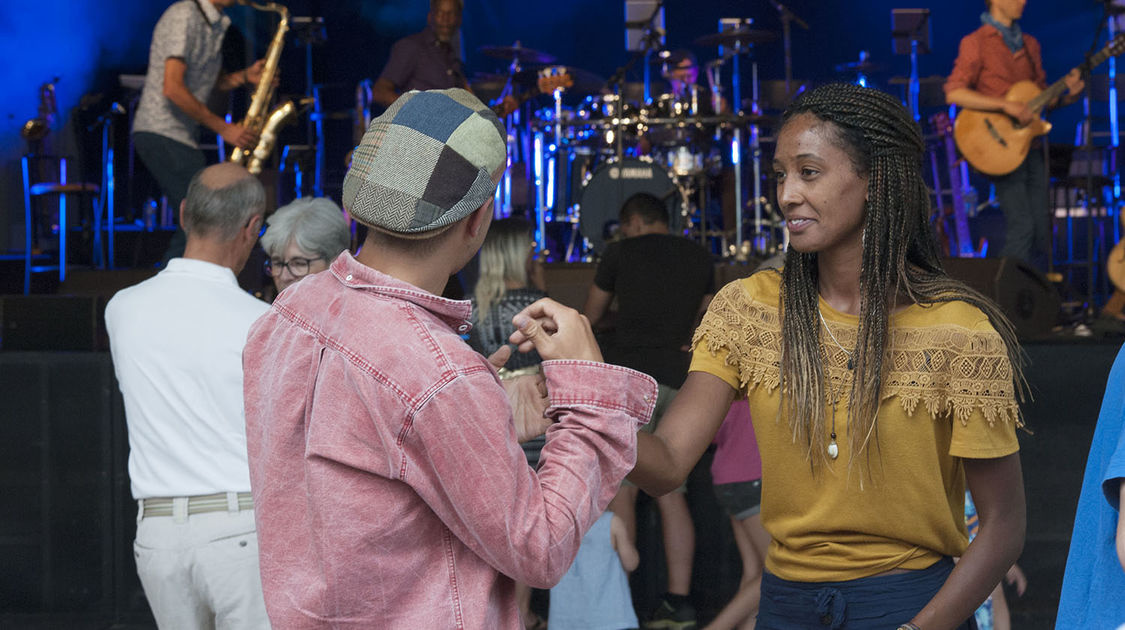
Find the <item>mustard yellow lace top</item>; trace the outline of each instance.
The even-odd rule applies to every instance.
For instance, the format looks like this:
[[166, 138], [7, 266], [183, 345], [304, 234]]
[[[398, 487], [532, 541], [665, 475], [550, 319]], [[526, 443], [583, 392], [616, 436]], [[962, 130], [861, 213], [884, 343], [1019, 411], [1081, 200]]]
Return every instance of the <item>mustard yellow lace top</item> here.
[[[962, 302], [907, 307], [891, 317], [890, 365], [884, 380], [877, 427], [877, 446], [852, 462], [847, 423], [847, 397], [852, 377], [845, 354], [826, 333], [821, 335], [827, 359], [828, 393], [845, 392], [835, 409], [839, 456], [813, 470], [806, 455], [806, 445], [794, 443], [787, 418], [779, 415], [780, 320], [778, 310], [780, 275], [767, 270], [727, 285], [717, 294], [694, 337], [691, 370], [711, 373], [748, 398], [761, 454], [763, 473], [762, 520], [773, 539], [767, 558], [767, 570], [784, 579], [815, 582], [855, 579], [897, 568], [923, 569], [943, 556], [960, 556], [968, 542], [964, 519], [964, 476], [961, 458], [999, 458], [1019, 450], [1015, 432], [1019, 417], [1010, 364], [1002, 340], [979, 309]], [[821, 299], [820, 309], [835, 338], [850, 351], [855, 345], [859, 318], [836, 311]]]

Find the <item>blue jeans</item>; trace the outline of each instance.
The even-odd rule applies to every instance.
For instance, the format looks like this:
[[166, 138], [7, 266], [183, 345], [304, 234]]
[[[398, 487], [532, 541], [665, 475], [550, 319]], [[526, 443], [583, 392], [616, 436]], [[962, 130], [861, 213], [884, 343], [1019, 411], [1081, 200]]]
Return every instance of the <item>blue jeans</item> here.
[[[944, 583], [953, 568], [952, 559], [945, 558], [926, 569], [839, 582], [804, 583], [784, 580], [764, 572], [761, 585], [761, 600], [756, 629], [761, 630], [889, 630], [907, 622], [930, 601]], [[975, 630], [976, 626], [970, 617], [958, 630]]]
[[1049, 250], [1050, 227], [1048, 203], [1047, 182], [1042, 149], [1033, 147], [1021, 165], [1010, 174], [993, 178], [997, 200], [1005, 218], [1005, 243], [1000, 255], [1013, 257], [1039, 267], [1033, 257], [1040, 255], [1045, 256]]

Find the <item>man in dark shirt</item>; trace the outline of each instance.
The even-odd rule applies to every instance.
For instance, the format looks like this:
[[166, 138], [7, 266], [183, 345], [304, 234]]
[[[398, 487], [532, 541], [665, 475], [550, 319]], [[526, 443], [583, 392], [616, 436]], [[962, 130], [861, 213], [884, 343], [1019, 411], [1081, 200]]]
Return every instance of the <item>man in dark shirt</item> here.
[[462, 19], [463, 0], [431, 0], [427, 21], [427, 27], [420, 32], [401, 39], [393, 45], [390, 58], [381, 75], [372, 87], [372, 99], [386, 108], [403, 93], [412, 90], [468, 88], [462, 67], [459, 42], [457, 38]]
[[[690, 360], [689, 344], [692, 332], [714, 293], [714, 271], [710, 253], [702, 245], [670, 233], [666, 205], [653, 195], [642, 193], [629, 197], [620, 211], [620, 230], [625, 239], [607, 245], [587, 297], [584, 313], [595, 327], [604, 319], [615, 296], [618, 303], [613, 347], [605, 349], [607, 361], [642, 371], [658, 380], [659, 394], [653, 418], [644, 430], [655, 430], [663, 413], [685, 379]], [[688, 601], [694, 549], [694, 529], [682, 487], [677, 491], [656, 499], [661, 517], [669, 587], [655, 613], [642, 625], [649, 627], [694, 629], [695, 611]], [[635, 502], [638, 488], [625, 482], [609, 509], [625, 520], [631, 536], [635, 537]]]

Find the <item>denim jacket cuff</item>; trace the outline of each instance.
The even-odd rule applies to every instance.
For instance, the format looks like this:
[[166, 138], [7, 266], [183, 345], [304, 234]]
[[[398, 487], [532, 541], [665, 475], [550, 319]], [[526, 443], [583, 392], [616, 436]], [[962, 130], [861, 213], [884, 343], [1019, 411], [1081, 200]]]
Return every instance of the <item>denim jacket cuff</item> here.
[[639, 427], [647, 423], [651, 417], [656, 403], [658, 390], [656, 381], [651, 377], [635, 370], [611, 364], [576, 360], [548, 360], [541, 364], [546, 381], [551, 408], [585, 405], [621, 411], [633, 418]]

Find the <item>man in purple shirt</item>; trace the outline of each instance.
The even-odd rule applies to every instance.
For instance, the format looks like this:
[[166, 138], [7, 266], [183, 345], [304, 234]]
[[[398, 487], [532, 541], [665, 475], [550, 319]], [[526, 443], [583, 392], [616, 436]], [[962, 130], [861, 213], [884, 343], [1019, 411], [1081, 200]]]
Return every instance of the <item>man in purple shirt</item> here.
[[372, 88], [372, 99], [384, 107], [388, 107], [403, 93], [410, 90], [423, 90], [457, 88], [468, 88], [462, 65], [457, 37], [462, 18], [462, 0], [431, 0], [427, 21], [427, 27], [420, 32], [397, 41], [392, 47], [390, 59]]
[[552, 420], [537, 472], [528, 466], [518, 442], [511, 404], [493, 366], [461, 339], [470, 327], [470, 303], [439, 297], [445, 281], [478, 251], [492, 219], [492, 196], [505, 164], [504, 132], [498, 119], [483, 103], [462, 89], [406, 93], [372, 123], [355, 151], [342, 198], [352, 217], [371, 228], [359, 254], [342, 253], [326, 272], [312, 275], [286, 290], [250, 331], [244, 353], [247, 439], [266, 607], [275, 628], [416, 628], [521, 629], [514, 579], [544, 589], [556, 584], [572, 562], [584, 534], [598, 518], [635, 461], [636, 430], [650, 416], [658, 389], [651, 378], [626, 368], [604, 364], [588, 322], [575, 311], [544, 298], [515, 317], [521, 328], [510, 339], [522, 350], [538, 350], [549, 398], [544, 413]]

